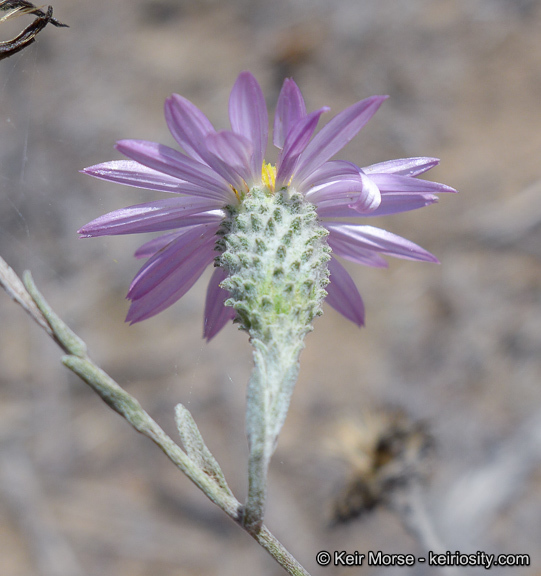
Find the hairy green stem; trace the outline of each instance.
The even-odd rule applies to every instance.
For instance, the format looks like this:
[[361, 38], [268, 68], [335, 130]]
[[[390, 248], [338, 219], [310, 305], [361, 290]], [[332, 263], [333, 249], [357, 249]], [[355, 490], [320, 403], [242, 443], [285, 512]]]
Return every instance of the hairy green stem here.
[[262, 525], [264, 516], [268, 468], [282, 427], [284, 423], [299, 370], [299, 356], [304, 346], [304, 338], [312, 329], [312, 322], [320, 313], [328, 278], [329, 249], [326, 242], [327, 230], [320, 225], [314, 206], [292, 189], [286, 188], [277, 191], [266, 187], [254, 187], [239, 206], [231, 207], [229, 216], [224, 222], [221, 232], [223, 239], [216, 245], [221, 254], [217, 261], [229, 275], [222, 285], [231, 294], [226, 304], [236, 308], [236, 320], [249, 335], [254, 351], [254, 370], [248, 386], [247, 397], [246, 428], [249, 442], [248, 495], [245, 507], [244, 524], [252, 532]]
[[267, 474], [271, 458], [274, 451], [279, 433], [287, 413], [292, 392], [298, 376], [299, 368], [298, 358], [303, 347], [302, 340], [296, 339], [294, 346], [266, 346], [260, 342], [252, 341], [254, 348], [254, 369], [248, 387], [246, 425], [248, 433], [250, 451], [248, 476], [249, 480], [248, 494], [244, 514], [244, 523], [250, 530], [262, 524], [264, 515], [267, 486]]

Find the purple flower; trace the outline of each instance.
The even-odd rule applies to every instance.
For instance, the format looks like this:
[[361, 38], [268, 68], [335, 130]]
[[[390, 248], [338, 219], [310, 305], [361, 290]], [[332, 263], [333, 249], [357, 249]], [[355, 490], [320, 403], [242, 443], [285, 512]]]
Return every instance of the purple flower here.
[[[264, 163], [268, 134], [268, 119], [264, 96], [258, 83], [249, 72], [241, 72], [233, 88], [229, 103], [230, 131], [216, 131], [205, 115], [187, 99], [175, 94], [165, 101], [165, 116], [168, 127], [184, 153], [161, 144], [138, 140], [120, 140], [115, 147], [129, 160], [112, 161], [86, 168], [83, 172], [101, 179], [155, 191], [171, 193], [172, 197], [117, 210], [96, 219], [78, 230], [81, 237], [169, 231], [139, 247], [134, 256], [148, 259], [132, 282], [127, 297], [132, 301], [126, 320], [132, 323], [154, 316], [181, 298], [216, 258], [217, 234], [230, 208], [240, 204], [253, 187], [266, 187], [272, 191], [287, 187], [300, 193], [315, 206], [322, 225], [329, 231], [328, 242], [333, 254], [360, 264], [377, 267], [387, 267], [384, 255], [413, 260], [437, 262], [435, 257], [414, 243], [384, 230], [367, 225], [350, 223], [351, 218], [385, 215], [417, 209], [438, 201], [434, 193], [455, 191], [445, 185], [415, 178], [439, 163], [435, 158], [411, 158], [394, 160], [360, 168], [353, 163], [330, 159], [354, 137], [378, 109], [386, 97], [374, 96], [358, 102], [337, 115], [314, 136], [320, 116], [329, 109], [325, 107], [308, 114], [300, 90], [292, 79], [286, 79], [279, 96], [274, 121], [273, 143], [279, 151], [276, 167]], [[354, 281], [334, 256], [329, 261], [330, 280], [326, 301], [348, 319], [359, 325], [364, 324], [364, 306]], [[224, 269], [217, 267], [208, 285], [203, 336], [210, 340], [236, 314], [235, 309], [223, 305], [229, 294], [219, 286], [228, 275]]]

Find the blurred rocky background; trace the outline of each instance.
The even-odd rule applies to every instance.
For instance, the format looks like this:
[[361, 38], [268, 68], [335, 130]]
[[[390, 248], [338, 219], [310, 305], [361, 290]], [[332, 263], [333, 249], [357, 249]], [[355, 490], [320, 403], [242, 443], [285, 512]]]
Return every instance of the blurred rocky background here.
[[[392, 96], [341, 156], [362, 165], [405, 156], [436, 156], [443, 161], [429, 176], [461, 191], [421, 211], [381, 219], [375, 224], [409, 238], [438, 255], [441, 266], [393, 260], [386, 271], [348, 266], [366, 302], [367, 326], [360, 331], [328, 307], [306, 342], [300, 379], [271, 469], [267, 525], [313, 574], [385, 574], [390, 568], [319, 568], [314, 560], [319, 549], [423, 553], [423, 549], [391, 512], [380, 508], [347, 525], [331, 527], [332, 505], [347, 479], [348, 469], [328, 448], [337, 424], [398, 408], [427, 428], [434, 441], [431, 478], [424, 497], [438, 535], [452, 552], [531, 553], [531, 567], [493, 569], [493, 573], [536, 575], [541, 572], [541, 238], [541, 2], [536, 0], [106, 0], [54, 0], [54, 15], [71, 28], [45, 28], [33, 46], [0, 63], [0, 253], [18, 273], [30, 268], [40, 289], [64, 319], [87, 341], [92, 357], [139, 401], [174, 438], [174, 404], [187, 404], [240, 500], [245, 493], [244, 393], [252, 365], [247, 337], [231, 324], [208, 345], [201, 338], [207, 273], [178, 304], [155, 318], [129, 328], [125, 323], [127, 287], [140, 264], [131, 256], [143, 239], [129, 236], [79, 241], [76, 229], [109, 210], [157, 198], [156, 194], [97, 181], [78, 173], [85, 166], [120, 157], [112, 147], [120, 138], [140, 138], [174, 145], [163, 118], [163, 100], [175, 91], [195, 102], [218, 127], [227, 127], [227, 100], [238, 72], [249, 68], [262, 84], [271, 111], [284, 77], [295, 77], [311, 110], [327, 104], [336, 112], [373, 93]], [[60, 365], [58, 350], [2, 292], [0, 296], [0, 566], [2, 576], [282, 575], [274, 561], [206, 499], [147, 439], [141, 437]], [[0, 25], [1, 41], [16, 35], [32, 19], [28, 15]], [[400, 574], [435, 574], [441, 571], [418, 565]]]

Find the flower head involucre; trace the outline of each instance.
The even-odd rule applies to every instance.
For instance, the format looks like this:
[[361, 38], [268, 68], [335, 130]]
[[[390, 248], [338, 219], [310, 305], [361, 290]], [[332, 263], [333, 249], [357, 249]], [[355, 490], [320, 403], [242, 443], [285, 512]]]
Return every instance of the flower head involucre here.
[[278, 316], [302, 317], [307, 332], [314, 317], [319, 314], [322, 299], [359, 326], [364, 323], [364, 305], [350, 275], [334, 256], [368, 266], [386, 267], [385, 255], [414, 260], [437, 262], [436, 258], [416, 244], [384, 230], [364, 224], [351, 223], [352, 218], [386, 215], [417, 209], [438, 201], [434, 193], [455, 191], [445, 185], [414, 178], [438, 164], [438, 159], [421, 157], [393, 160], [361, 168], [347, 161], [332, 160], [333, 156], [354, 138], [387, 98], [380, 95], [360, 101], [335, 116], [314, 136], [317, 124], [326, 107], [308, 114], [300, 91], [292, 79], [286, 79], [279, 96], [274, 121], [273, 142], [279, 153], [276, 167], [265, 163], [269, 119], [262, 90], [250, 72], [240, 73], [229, 100], [230, 131], [216, 131], [205, 115], [193, 104], [176, 93], [165, 101], [165, 117], [170, 131], [184, 152], [154, 142], [121, 139], [115, 147], [129, 160], [112, 161], [86, 168], [83, 172], [108, 181], [172, 194], [171, 197], [121, 209], [98, 218], [78, 230], [82, 237], [151, 232], [167, 232], [141, 246], [134, 256], [148, 259], [131, 284], [127, 297], [132, 301], [127, 320], [134, 323], [155, 315], [182, 297], [212, 262], [217, 266], [208, 285], [203, 336], [210, 340], [233, 317], [258, 340]]

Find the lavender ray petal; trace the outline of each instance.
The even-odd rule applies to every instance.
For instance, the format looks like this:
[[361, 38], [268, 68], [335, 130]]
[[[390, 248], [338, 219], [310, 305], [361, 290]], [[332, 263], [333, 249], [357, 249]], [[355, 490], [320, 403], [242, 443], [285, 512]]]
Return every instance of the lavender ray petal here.
[[225, 300], [229, 297], [229, 292], [220, 287], [220, 283], [227, 277], [227, 274], [221, 267], [216, 267], [209, 283], [207, 291], [205, 308], [203, 337], [209, 341], [223, 328], [228, 321], [233, 319], [236, 313], [235, 309], [224, 305]]
[[286, 137], [282, 152], [279, 157], [276, 179], [276, 188], [279, 189], [284, 183], [288, 183], [292, 175], [300, 154], [304, 151], [310, 140], [317, 126], [320, 116], [330, 108], [324, 107], [311, 113], [304, 117], [292, 126]]
[[346, 198], [351, 204], [363, 192], [363, 184], [360, 178], [350, 176], [346, 179], [333, 181], [313, 188], [305, 194], [307, 200], [315, 204], [328, 201], [342, 201]]
[[320, 218], [348, 218], [371, 217], [389, 215], [419, 209], [437, 202], [438, 198], [430, 194], [388, 194], [382, 193], [381, 198], [381, 204], [373, 211], [366, 213], [361, 213], [351, 207], [351, 203], [346, 200], [339, 202], [326, 201], [317, 203], [317, 211]]
[[235, 187], [240, 187], [242, 183], [237, 172], [221, 159], [212, 154], [207, 147], [207, 137], [214, 135], [216, 131], [206, 116], [194, 105], [188, 100], [174, 93], [165, 103], [165, 114], [167, 123], [172, 134], [189, 156], [208, 165], [219, 175]]
[[358, 102], [337, 115], [325, 126], [321, 130], [308, 145], [299, 159], [294, 177], [294, 182], [302, 187], [302, 181], [351, 141], [361, 129], [375, 113], [386, 98], [386, 96], [374, 96]]
[[340, 263], [334, 257], [329, 261], [330, 283], [326, 288], [327, 294], [325, 301], [342, 315], [359, 326], [363, 326], [365, 314], [363, 301], [350, 275]]
[[82, 227], [78, 232], [83, 238], [103, 236], [163, 231], [206, 223], [219, 223], [225, 216], [218, 201], [210, 202], [206, 199], [200, 199], [188, 197], [179, 197], [126, 207], [103, 215]]
[[360, 247], [391, 256], [404, 259], [420, 261], [435, 262], [439, 262], [433, 255], [416, 244], [406, 239], [381, 229], [375, 227], [362, 225], [339, 223], [326, 221], [325, 226], [336, 238]]
[[206, 152], [205, 139], [207, 135], [215, 132], [213, 125], [204, 114], [191, 102], [178, 94], [174, 94], [166, 99], [164, 109], [166, 122], [171, 133], [175, 139], [189, 156], [198, 161], [206, 163]]
[[185, 194], [220, 201], [223, 205], [224, 201], [223, 190], [218, 192], [182, 180], [153, 169], [131, 160], [120, 160], [107, 162], [86, 168], [81, 172], [100, 179], [134, 187], [176, 194]]
[[160, 171], [154, 170], [137, 162], [130, 160], [120, 160], [118, 161], [111, 161], [84, 168], [81, 172], [99, 179], [145, 189], [175, 193], [180, 193], [179, 187], [184, 181], [166, 174]]
[[425, 207], [438, 202], [438, 198], [431, 194], [426, 194], [422, 193], [418, 194], [382, 193], [382, 201], [379, 207], [368, 214], [363, 214], [363, 216], [382, 216], [395, 214], [414, 210]]
[[429, 170], [439, 164], [439, 159], [427, 157], [414, 157], [412, 158], [404, 158], [387, 161], [375, 164], [362, 168], [362, 171], [367, 174], [383, 173], [394, 174], [411, 177], [417, 176]]
[[253, 149], [251, 142], [243, 136], [230, 131], [222, 131], [208, 136], [206, 144], [210, 152], [219, 160], [225, 163], [232, 168], [235, 172], [239, 181], [238, 187], [241, 187], [239, 176], [245, 181], [251, 177], [250, 165]]
[[446, 185], [426, 180], [394, 174], [386, 174], [379, 173], [370, 175], [370, 179], [373, 180], [382, 192], [386, 192], [401, 193], [405, 192], [410, 193], [456, 193], [456, 190]]
[[335, 204], [339, 206], [343, 205], [346, 199], [349, 206], [358, 212], [368, 212], [372, 211], [378, 207], [381, 201], [381, 196], [378, 188], [369, 178], [363, 175], [358, 175], [355, 178], [350, 176], [346, 179], [329, 183], [313, 189], [306, 194], [306, 199], [311, 202], [319, 206], [320, 202], [329, 205]]
[[378, 268], [387, 268], [388, 264], [386, 260], [377, 253], [371, 250], [346, 241], [331, 232], [328, 237], [328, 243], [331, 248], [333, 253], [345, 259], [362, 265]]
[[306, 107], [300, 90], [294, 81], [287, 77], [284, 82], [278, 98], [274, 119], [273, 136], [273, 143], [279, 150], [283, 148], [286, 137], [293, 126], [300, 120], [306, 116]]
[[253, 152], [251, 162], [251, 173], [254, 181], [259, 181], [261, 177], [262, 164], [266, 150], [268, 135], [268, 117], [264, 95], [255, 77], [250, 73], [246, 71], [240, 74], [231, 92], [229, 103], [229, 116], [233, 131], [247, 138], [253, 144]]
[[157, 170], [199, 186], [206, 188], [215, 193], [226, 202], [235, 201], [235, 196], [227, 182], [219, 176], [210, 168], [169, 147], [157, 143], [137, 140], [123, 140], [116, 143], [116, 148], [127, 157], [153, 169]]
[[346, 179], [357, 178], [361, 172], [360, 168], [351, 162], [339, 160], [326, 161], [321, 167], [315, 170], [302, 182], [302, 187], [298, 190], [307, 193], [311, 188], [337, 180]]
[[381, 194], [379, 189], [375, 182], [366, 175], [361, 173], [360, 176], [363, 186], [363, 192], [352, 205], [351, 207], [363, 214], [367, 214], [373, 212], [381, 203]]
[[193, 253], [190, 259], [184, 262], [182, 266], [176, 269], [166, 278], [148, 292], [139, 298], [132, 301], [126, 320], [132, 324], [152, 317], [170, 306], [180, 299], [193, 285], [212, 261], [215, 255], [211, 245], [206, 250]]
[[173, 241], [181, 236], [190, 232], [190, 228], [186, 228], [179, 231], [162, 235], [147, 242], [142, 245], [135, 251], [134, 256], [136, 259], [148, 258], [154, 255], [159, 251], [163, 249]]
[[347, 198], [345, 198], [340, 201], [329, 201], [319, 202], [316, 207], [317, 212], [319, 217], [323, 219], [330, 218], [358, 218], [362, 215], [356, 210], [351, 207], [351, 201]]
[[150, 258], [142, 267], [136, 275], [129, 289], [127, 296], [130, 300], [137, 300], [152, 292], [163, 293], [162, 284], [169, 286], [168, 278], [174, 277], [176, 281], [180, 285], [190, 280], [193, 269], [198, 269], [202, 261], [206, 262], [205, 266], [209, 264], [216, 255], [214, 252], [215, 236], [216, 227], [209, 225], [199, 225], [191, 228], [189, 232], [171, 242], [163, 249]]

